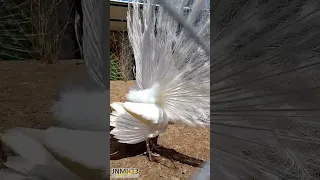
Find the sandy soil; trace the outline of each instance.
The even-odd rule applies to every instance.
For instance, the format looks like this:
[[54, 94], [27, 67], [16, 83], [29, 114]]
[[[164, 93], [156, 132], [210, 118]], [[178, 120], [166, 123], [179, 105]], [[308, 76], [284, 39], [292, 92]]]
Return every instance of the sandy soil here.
[[58, 88], [62, 81], [64, 79], [71, 74], [83, 71], [85, 66], [81, 65], [77, 65], [75, 61], [65, 61], [59, 64], [47, 65], [49, 64], [42, 64], [37, 61], [0, 61], [0, 132], [6, 129], [18, 126], [37, 128], [46, 128], [54, 123], [54, 121], [49, 112], [49, 108], [56, 97]]
[[[19, 126], [24, 127], [40, 128], [43, 129], [55, 124], [55, 122], [50, 113], [49, 109], [52, 103], [56, 98], [57, 90], [65, 78], [74, 73], [82, 72], [85, 68], [83, 64], [77, 64], [77, 61], [65, 61], [52, 65], [43, 64], [33, 61], [14, 61], [10, 62], [0, 61], [0, 132], [7, 129]], [[157, 158], [157, 162], [150, 162], [146, 156], [142, 155], [138, 155], [131, 157], [121, 157], [116, 160], [111, 160], [111, 167], [128, 167], [140, 169], [140, 179], [147, 180], [156, 180], [167, 179], [171, 180], [188, 179], [199, 169], [196, 167], [204, 161], [209, 159], [209, 149], [210, 145], [209, 136], [209, 130], [203, 129], [191, 128], [178, 125], [170, 125], [166, 133], [159, 137], [159, 143], [162, 147], [161, 157]], [[123, 101], [128, 88], [135, 82], [111, 81], [111, 101]]]

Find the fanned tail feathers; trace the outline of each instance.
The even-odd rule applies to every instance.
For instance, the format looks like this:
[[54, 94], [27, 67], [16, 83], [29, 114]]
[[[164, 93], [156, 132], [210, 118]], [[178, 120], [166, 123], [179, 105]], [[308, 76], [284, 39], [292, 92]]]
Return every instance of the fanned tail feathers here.
[[[142, 11], [142, 15], [140, 9], [142, 5], [140, 3], [132, 3], [133, 8], [129, 4], [128, 21], [128, 32], [130, 41], [133, 48], [136, 64], [136, 74], [137, 90], [143, 90], [151, 88], [157, 83], [159, 86], [158, 102], [166, 112], [169, 118], [173, 122], [177, 122], [195, 126], [209, 126], [209, 113], [210, 103], [209, 99], [210, 79], [210, 65], [209, 58], [198, 43], [194, 39], [189, 37], [189, 33], [161, 6], [155, 6], [155, 1], [151, 0], [143, 4]], [[194, 29], [198, 36], [205, 40], [204, 44], [209, 44], [209, 28], [210, 26], [209, 11], [206, 7], [205, 1], [201, 0], [190, 3], [186, 0], [174, 0], [172, 1], [167, 1], [176, 11], [186, 19], [188, 23], [193, 24]]]
[[269, 180], [315, 180], [320, 178], [320, 137], [319, 133], [320, 123], [320, 98], [319, 94], [320, 86], [320, 60], [319, 55], [320, 33], [320, 2], [313, 0], [252, 0], [213, 1], [212, 17], [211, 22], [212, 26], [211, 55], [212, 60], [211, 67], [212, 74], [211, 83], [211, 118], [212, 144], [211, 151], [213, 155], [211, 163], [215, 178], [221, 180], [233, 179], [238, 180], [258, 179]]
[[81, 0], [81, 4], [83, 12], [83, 29], [82, 46], [84, 59], [87, 70], [87, 76], [76, 79], [79, 82], [75, 82], [73, 78], [64, 90], [60, 92], [60, 99], [56, 102], [54, 104], [51, 111], [61, 125], [71, 129], [105, 131], [109, 129], [109, 123], [108, 119], [110, 115], [108, 111], [109, 103], [109, 91], [110, 87], [109, 78], [109, 63], [105, 57], [102, 50], [104, 48], [102, 43], [105, 33], [102, 27], [101, 12], [105, 10], [104, 1], [86, 0]]

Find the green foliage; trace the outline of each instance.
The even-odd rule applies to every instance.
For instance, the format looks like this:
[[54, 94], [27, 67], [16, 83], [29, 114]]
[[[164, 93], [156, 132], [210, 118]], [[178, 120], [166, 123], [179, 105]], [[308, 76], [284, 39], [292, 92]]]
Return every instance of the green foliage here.
[[119, 65], [116, 60], [116, 58], [114, 54], [110, 54], [110, 80], [119, 80], [120, 78], [120, 70]]

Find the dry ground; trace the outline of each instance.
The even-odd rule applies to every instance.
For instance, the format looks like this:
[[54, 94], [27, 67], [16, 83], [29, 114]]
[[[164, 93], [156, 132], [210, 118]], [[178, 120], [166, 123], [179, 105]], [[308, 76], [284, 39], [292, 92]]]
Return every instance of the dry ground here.
[[[85, 68], [83, 64], [77, 65], [75, 61], [64, 61], [54, 65], [41, 64], [34, 61], [14, 61], [10, 62], [0, 61], [0, 132], [7, 129], [19, 126], [37, 128], [46, 128], [55, 123], [49, 112], [52, 102], [56, 97], [57, 90], [65, 78], [74, 73], [82, 72]], [[191, 128], [175, 125], [170, 125], [166, 133], [160, 136], [159, 143], [166, 151], [165, 157], [160, 157], [157, 162], [149, 162], [146, 156], [140, 155], [115, 160], [111, 160], [111, 167], [128, 167], [140, 169], [140, 179], [147, 180], [156, 180], [167, 179], [171, 180], [188, 179], [199, 169], [187, 164], [193, 164], [189, 162], [199, 162], [209, 159], [209, 130]], [[133, 85], [133, 82], [112, 81], [111, 84], [111, 101], [122, 101], [129, 87]]]

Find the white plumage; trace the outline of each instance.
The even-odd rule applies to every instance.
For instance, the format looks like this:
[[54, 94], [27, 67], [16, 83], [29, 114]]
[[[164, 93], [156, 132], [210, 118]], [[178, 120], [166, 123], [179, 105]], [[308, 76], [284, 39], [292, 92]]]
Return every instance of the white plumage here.
[[[318, 180], [320, 172], [319, 136], [320, 88], [319, 54], [320, 35], [319, 10], [320, 2], [316, 0], [240, 0], [221, 0], [212, 2], [212, 37], [211, 48], [215, 51], [211, 53], [212, 63], [208, 61], [208, 41], [202, 40], [200, 46], [195, 43], [202, 39], [200, 34], [206, 34], [210, 23], [206, 18], [206, 11], [200, 11], [203, 1], [194, 1], [193, 6], [181, 0], [157, 0], [159, 4], [165, 5], [175, 17], [179, 16], [179, 22], [183, 22], [181, 28], [175, 20], [166, 14], [161, 7], [156, 11], [151, 2], [143, 6], [142, 16], [138, 9], [139, 4], [134, 4], [133, 14], [129, 16], [128, 26], [137, 66], [137, 87], [128, 93], [128, 102], [155, 105], [166, 114], [169, 121], [185, 123], [191, 125], [208, 126], [209, 122], [204, 118], [208, 113], [209, 63], [213, 74], [211, 81], [212, 129], [211, 164], [214, 178], [220, 180], [260, 179], [269, 180]], [[99, 49], [100, 39], [99, 25], [86, 10], [84, 19], [89, 18], [85, 22], [84, 54], [90, 74], [98, 84], [108, 87], [103, 78], [106, 73]], [[126, 128], [145, 128], [144, 136], [137, 138], [137, 134], [133, 133], [136, 141], [146, 138], [150, 128], [133, 117], [123, 106], [114, 104], [113, 125], [120, 127], [117, 123]], [[45, 150], [37, 142], [44, 142], [42, 131], [31, 132], [30, 130], [23, 130], [24, 136], [32, 136], [33, 142], [22, 136], [13, 141], [25, 140], [38, 149]], [[0, 171], [1, 179], [25, 179], [26, 175], [10, 169]], [[161, 120], [139, 110], [133, 114], [143, 115], [145, 121]], [[74, 120], [67, 125], [85, 128], [85, 121]], [[208, 163], [196, 178], [203, 179], [208, 177]], [[19, 151], [22, 147], [7, 143], [28, 160], [28, 153]], [[28, 162], [15, 163], [22, 158], [10, 158], [11, 164], [30, 166]], [[44, 160], [30, 160], [31, 164], [37, 162], [44, 164], [51, 163], [50, 158], [44, 157]], [[61, 148], [62, 144], [56, 143], [62, 157], [69, 153], [66, 149]], [[89, 3], [88, 7], [99, 9], [91, 0], [84, 1]], [[73, 156], [74, 160], [91, 165], [100, 163], [88, 163]], [[82, 136], [98, 133], [82, 131]], [[70, 131], [58, 129], [60, 135]], [[129, 140], [122, 133], [120, 140]], [[189, 15], [182, 15], [185, 10], [190, 10]], [[56, 165], [50, 165], [51, 170], [56, 169]], [[61, 121], [74, 117], [65, 114], [67, 118]], [[203, 14], [202, 18], [194, 14]], [[75, 142], [69, 139], [70, 145]], [[136, 123], [133, 127], [128, 123]], [[95, 108], [84, 109], [90, 111]], [[83, 123], [80, 127], [77, 123]]]
[[[115, 128], [110, 132], [122, 143], [132, 144], [147, 141], [147, 149], [149, 145], [149, 139], [155, 137], [164, 132], [169, 122], [186, 124], [191, 126], [210, 127], [210, 67], [209, 58], [201, 46], [194, 39], [189, 37], [188, 31], [183, 27], [169, 14], [161, 6], [155, 5], [155, 1], [150, 0], [142, 4], [135, 1], [130, 5], [127, 18], [129, 38], [133, 49], [136, 67], [136, 87], [130, 90], [127, 95], [127, 102], [123, 103], [115, 103], [111, 105], [115, 110], [111, 116], [111, 125]], [[206, 6], [205, 1], [200, 0], [190, 4], [188, 0], [174, 0], [169, 2], [176, 12], [187, 20], [187, 24], [193, 24], [193, 30], [198, 38], [203, 39], [209, 35], [209, 12], [205, 8]], [[209, 43], [208, 40], [203, 42], [207, 47]]]
[[[186, 30], [160, 6], [156, 12], [153, 0], [144, 4], [132, 3], [134, 9], [129, 8], [128, 21], [129, 35], [133, 49], [136, 62], [136, 71], [137, 87], [130, 90], [127, 96], [128, 102], [111, 104], [113, 111], [111, 117], [111, 125], [115, 127], [111, 132], [121, 142], [131, 144], [137, 143], [155, 137], [164, 132], [169, 122], [177, 122], [194, 126], [209, 127], [209, 58], [206, 50], [210, 42], [205, 40], [207, 47], [204, 48], [191, 38]], [[5, 180], [14, 178], [19, 179], [76, 180], [85, 179], [104, 179], [108, 171], [108, 151], [109, 147], [106, 142], [109, 137], [107, 130], [109, 125], [108, 119], [109, 115], [105, 110], [109, 106], [108, 95], [108, 79], [106, 75], [109, 69], [102, 57], [101, 48], [101, 24], [96, 20], [101, 10], [98, 1], [83, 1], [84, 21], [84, 28], [83, 49], [84, 57], [89, 74], [99, 88], [89, 85], [92, 89], [88, 91], [81, 86], [74, 86], [70, 89], [60, 92], [60, 100], [54, 104], [52, 111], [62, 127], [54, 127], [44, 130], [21, 128], [13, 129], [1, 136], [1, 141], [14, 152], [15, 156], [8, 158], [5, 164], [8, 168], [0, 171], [0, 177]], [[197, 32], [196, 36], [202, 39], [209, 34], [209, 11], [203, 11], [204, 1], [197, 1], [193, 4], [186, 4], [188, 0], [175, 0], [169, 2], [181, 16], [185, 17], [188, 23], [194, 24], [193, 32]], [[138, 8], [143, 5], [143, 12], [141, 17]], [[148, 145], [149, 156], [153, 155]], [[191, 9], [190, 13], [184, 13]]]
[[[109, 119], [109, 114], [104, 112], [106, 108], [109, 104], [108, 101], [109, 91], [102, 91], [88, 92], [82, 89], [77, 90], [73, 89], [71, 90], [62, 92], [60, 100], [55, 103], [52, 108], [51, 111], [54, 117], [58, 120], [60, 125], [71, 129], [82, 130], [103, 131], [107, 131], [109, 127], [109, 122], [105, 119]], [[92, 121], [88, 121], [88, 119], [95, 119]], [[89, 108], [93, 106], [97, 108]], [[74, 107], [76, 104], [77, 108]]]
[[[31, 132], [33, 131], [31, 129], [17, 128], [18, 129], [13, 129], [2, 135], [1, 136], [1, 141], [9, 147], [18, 156], [9, 157], [5, 163], [3, 164], [13, 172], [17, 173], [24, 177], [29, 177], [54, 180], [62, 178], [73, 180], [80, 180], [81, 178], [63, 166], [60, 162], [56, 160], [46, 148], [43, 141], [40, 140], [37, 135], [41, 135], [43, 137], [43, 134], [38, 133], [44, 133], [39, 131], [27, 134], [22, 131]], [[6, 170], [2, 171], [4, 174], [2, 175], [7, 176]], [[33, 134], [35, 136], [30, 136]], [[44, 140], [45, 138], [40, 138]]]
[[111, 132], [115, 138], [119, 139], [119, 143], [135, 144], [146, 140], [147, 139], [156, 137], [164, 131], [168, 124], [168, 120], [164, 112], [158, 107], [154, 104], [133, 103], [129, 102], [123, 103], [114, 103], [110, 105], [115, 111], [112, 112], [110, 119], [111, 123], [109, 124], [115, 128]]

